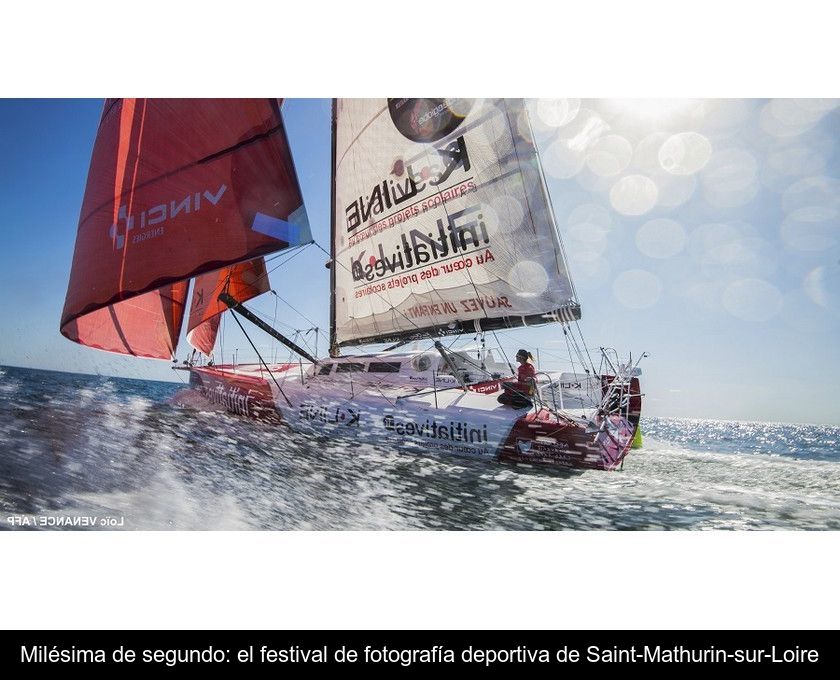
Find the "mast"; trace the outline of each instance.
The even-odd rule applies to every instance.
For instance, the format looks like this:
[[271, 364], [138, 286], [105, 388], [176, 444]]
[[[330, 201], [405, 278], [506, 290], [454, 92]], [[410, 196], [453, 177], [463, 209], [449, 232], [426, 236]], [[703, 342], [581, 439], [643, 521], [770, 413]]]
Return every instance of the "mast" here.
[[335, 234], [336, 186], [336, 113], [337, 99], [333, 97], [331, 107], [331, 191], [330, 224], [330, 246], [331, 250], [330, 271], [330, 338], [329, 355], [334, 358], [340, 355], [340, 349], [337, 342], [336, 327], [336, 261]]

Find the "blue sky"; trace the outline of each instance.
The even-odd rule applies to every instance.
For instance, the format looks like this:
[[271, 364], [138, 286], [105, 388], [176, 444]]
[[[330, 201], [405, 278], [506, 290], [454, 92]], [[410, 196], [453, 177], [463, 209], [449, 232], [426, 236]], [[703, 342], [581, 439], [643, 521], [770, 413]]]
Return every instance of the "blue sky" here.
[[[557, 219], [583, 309], [582, 327], [589, 345], [652, 354], [643, 364], [647, 414], [708, 418], [840, 423], [834, 386], [839, 378], [837, 338], [840, 327], [840, 238], [837, 146], [840, 120], [836, 102], [809, 100], [563, 100], [532, 101], [531, 120], [542, 157]], [[58, 332], [89, 159], [102, 100], [3, 100], [0, 104], [0, 203], [4, 212], [4, 246], [0, 252], [1, 364], [173, 380], [168, 363], [119, 357], [74, 345]], [[329, 250], [329, 100], [288, 100], [283, 112], [315, 240]], [[277, 300], [277, 321], [292, 328], [308, 328], [312, 322], [323, 330], [319, 349], [324, 353], [328, 326], [328, 274], [323, 253], [312, 246], [271, 276], [274, 289], [303, 315]], [[540, 347], [542, 368], [561, 368], [565, 347], [558, 326], [514, 331], [500, 336], [506, 348]], [[246, 340], [227, 328], [225, 357], [238, 348], [240, 361], [249, 358]], [[275, 297], [268, 296], [252, 305], [271, 319], [275, 314]], [[269, 347], [268, 339], [255, 336], [259, 346]]]

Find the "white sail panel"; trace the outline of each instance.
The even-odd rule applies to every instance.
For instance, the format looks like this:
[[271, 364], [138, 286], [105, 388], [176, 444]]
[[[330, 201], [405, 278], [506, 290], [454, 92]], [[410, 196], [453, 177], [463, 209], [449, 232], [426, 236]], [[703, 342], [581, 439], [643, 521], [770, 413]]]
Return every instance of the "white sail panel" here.
[[458, 333], [580, 318], [522, 101], [498, 100], [365, 99], [336, 101], [335, 114], [334, 221], [333, 231], [334, 317], [335, 342], [339, 345], [402, 339], [437, 333]]

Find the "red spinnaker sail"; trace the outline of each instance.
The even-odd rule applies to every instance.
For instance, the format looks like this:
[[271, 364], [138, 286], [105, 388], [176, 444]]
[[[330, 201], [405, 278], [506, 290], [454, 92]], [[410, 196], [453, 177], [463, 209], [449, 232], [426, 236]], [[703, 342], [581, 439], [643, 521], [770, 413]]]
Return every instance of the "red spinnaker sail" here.
[[93, 152], [80, 219], [68, 291], [60, 331], [74, 341], [100, 349], [155, 358], [170, 358], [176, 347], [184, 311], [187, 279], [312, 240], [277, 101], [220, 99], [119, 99], [106, 101]]
[[183, 319], [189, 282], [185, 281], [166, 286], [75, 318], [62, 326], [61, 332], [71, 340], [98, 349], [151, 358], [169, 358], [174, 355]]
[[187, 340], [194, 347], [209, 356], [213, 351], [219, 326], [220, 315], [229, 308], [217, 298], [221, 292], [226, 292], [241, 303], [270, 290], [264, 258], [260, 258], [251, 261], [237, 264], [218, 271], [204, 274], [195, 279], [188, 326]]

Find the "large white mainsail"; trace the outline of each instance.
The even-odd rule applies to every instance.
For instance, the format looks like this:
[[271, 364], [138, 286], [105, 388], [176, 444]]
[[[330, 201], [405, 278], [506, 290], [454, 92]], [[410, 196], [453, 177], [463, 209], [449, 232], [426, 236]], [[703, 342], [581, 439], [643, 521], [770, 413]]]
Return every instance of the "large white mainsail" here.
[[398, 341], [431, 335], [481, 331], [580, 318], [580, 312], [563, 254], [522, 100], [413, 99], [338, 99], [334, 106], [333, 214], [332, 263], [333, 286], [332, 353], [343, 345]]

